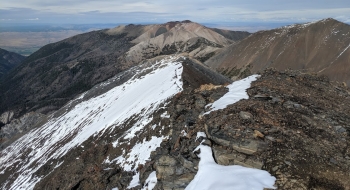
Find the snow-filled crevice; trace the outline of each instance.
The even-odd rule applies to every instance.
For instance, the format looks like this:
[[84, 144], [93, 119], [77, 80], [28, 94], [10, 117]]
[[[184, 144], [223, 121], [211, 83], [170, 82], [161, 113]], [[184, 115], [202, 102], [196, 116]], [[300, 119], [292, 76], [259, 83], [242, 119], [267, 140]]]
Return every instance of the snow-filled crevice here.
[[143, 188], [141, 189], [144, 190], [152, 190], [155, 186], [157, 182], [156, 173], [156, 171], [152, 171], [154, 172], [151, 172], [145, 182], [145, 184]]
[[[347, 50], [349, 49], [350, 45], [350, 44], [345, 48], [344, 49], [336, 58], [335, 61]], [[334, 62], [333, 60], [332, 64]]]
[[[53, 160], [58, 160], [64, 156], [67, 152], [80, 145], [90, 137], [95, 135], [112, 131], [113, 128], [120, 126], [131, 117], [138, 121], [131, 128], [127, 130], [123, 137], [130, 139], [134, 137], [137, 131], [142, 130], [152, 119], [152, 114], [167, 100], [182, 90], [182, 64], [176, 61], [177, 57], [165, 59], [149, 67], [144, 70], [153, 70], [143, 76], [136, 75], [126, 82], [100, 95], [81, 102], [69, 109], [63, 107], [64, 111], [60, 110], [63, 114], [58, 117], [52, 117], [42, 126], [31, 131], [0, 152], [0, 175], [13, 172], [7, 179], [1, 188], [6, 189], [33, 189], [36, 183], [46, 176], [36, 176], [35, 172], [43, 166]], [[150, 151], [157, 147], [164, 137], [152, 137], [152, 145]], [[140, 160], [146, 160], [147, 154], [139, 155]], [[127, 170], [133, 169], [125, 165]]]
[[194, 178], [186, 188], [186, 190], [199, 190], [197, 189], [206, 190], [229, 190], [233, 189], [246, 190], [263, 190], [264, 188], [268, 188], [275, 189], [274, 185], [276, 178], [272, 176], [266, 171], [257, 169], [249, 168], [237, 165], [223, 166], [216, 163], [212, 155], [212, 151], [211, 147], [201, 144], [194, 150], [196, 151], [200, 148], [200, 152], [198, 155], [200, 159], [198, 167], [198, 171]]
[[207, 108], [208, 106], [210, 110], [204, 114], [209, 114], [210, 112], [226, 108], [227, 106], [235, 103], [242, 99], [248, 99], [249, 97], [246, 91], [250, 86], [252, 82], [256, 80], [260, 76], [258, 75], [253, 75], [238, 81], [236, 81], [226, 87], [230, 90], [225, 95], [211, 104], [206, 105]]

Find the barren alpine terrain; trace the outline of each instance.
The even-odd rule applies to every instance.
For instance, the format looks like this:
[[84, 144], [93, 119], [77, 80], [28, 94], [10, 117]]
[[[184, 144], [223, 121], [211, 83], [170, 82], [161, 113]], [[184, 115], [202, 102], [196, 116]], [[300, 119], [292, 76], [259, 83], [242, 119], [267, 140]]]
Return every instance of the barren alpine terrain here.
[[188, 20], [167, 22], [163, 24], [139, 25], [130, 24], [81, 34], [44, 46], [7, 71], [0, 80], [0, 189], [157, 189], [161, 190], [182, 189], [257, 189], [350, 190], [350, 91], [348, 87], [349, 55], [349, 38], [348, 25], [332, 19], [325, 19], [315, 22], [295, 25], [253, 33], [210, 28]]
[[226, 48], [219, 54], [217, 54], [205, 62], [205, 64], [230, 77], [238, 78], [248, 74], [257, 72], [267, 68], [272, 67], [280, 70], [291, 69], [328, 76], [331, 80], [335, 80], [341, 82], [345, 82], [348, 86], [350, 83], [349, 67], [350, 57], [350, 26], [333, 19], [324, 19], [319, 21], [308, 23], [291, 25], [271, 30], [261, 31], [255, 33], [237, 44], [233, 44]]

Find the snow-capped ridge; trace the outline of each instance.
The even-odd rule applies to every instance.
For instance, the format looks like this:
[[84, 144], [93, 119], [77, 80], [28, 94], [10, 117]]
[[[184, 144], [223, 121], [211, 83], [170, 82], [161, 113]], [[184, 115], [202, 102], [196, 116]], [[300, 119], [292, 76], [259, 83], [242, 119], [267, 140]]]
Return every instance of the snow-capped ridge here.
[[[37, 176], [36, 171], [53, 160], [58, 160], [63, 157], [66, 153], [78, 146], [89, 138], [101, 132], [105, 132], [121, 125], [130, 117], [135, 117], [139, 119], [122, 137], [128, 135], [128, 138], [132, 138], [135, 133], [140, 130], [150, 121], [152, 113], [166, 100], [182, 90], [182, 82], [181, 78], [182, 70], [182, 64], [176, 61], [177, 57], [170, 57], [160, 61], [149, 67], [144, 68], [141, 72], [147, 70], [146, 74], [142, 76], [136, 74], [124, 83], [115, 87], [100, 95], [85, 99], [89, 92], [77, 98], [78, 103], [72, 101], [52, 116], [50, 120], [42, 126], [31, 131], [19, 139], [0, 153], [1, 157], [0, 164], [0, 171], [5, 172], [13, 172], [3, 186], [2, 189], [30, 189], [45, 176]], [[144, 157], [140, 161], [147, 159], [147, 150]], [[156, 141], [155, 148], [159, 145], [159, 141]], [[101, 86], [107, 86], [108, 82], [100, 85]], [[11, 166], [16, 165], [15, 171]], [[116, 78], [109, 80], [111, 81], [116, 80]], [[133, 164], [129, 169], [133, 169]], [[154, 137], [155, 140], [160, 138]]]

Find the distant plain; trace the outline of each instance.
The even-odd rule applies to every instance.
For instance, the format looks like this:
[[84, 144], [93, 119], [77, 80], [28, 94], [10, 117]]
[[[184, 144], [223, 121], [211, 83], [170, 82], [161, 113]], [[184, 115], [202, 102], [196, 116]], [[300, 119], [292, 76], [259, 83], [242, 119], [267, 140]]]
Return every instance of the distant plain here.
[[107, 28], [111, 28], [116, 26], [119, 24], [112, 24], [80, 25], [68, 25], [56, 26], [45, 24], [39, 25], [13, 24], [3, 24], [2, 22], [0, 30], [0, 47], [9, 51], [21, 54], [21, 55], [28, 56], [42, 47], [42, 46], [62, 40], [75, 35], [91, 31], [96, 30]]

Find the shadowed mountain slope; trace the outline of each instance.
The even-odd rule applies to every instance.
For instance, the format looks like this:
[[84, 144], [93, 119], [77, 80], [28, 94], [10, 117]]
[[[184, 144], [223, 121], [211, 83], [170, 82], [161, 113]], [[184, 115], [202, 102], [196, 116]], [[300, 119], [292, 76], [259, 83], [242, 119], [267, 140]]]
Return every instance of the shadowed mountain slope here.
[[0, 48], [0, 78], [1, 78], [6, 74], [13, 68], [20, 64], [25, 58], [26, 57], [19, 54], [11, 52], [8, 51]]
[[209, 28], [212, 30], [224, 36], [225, 37], [234, 41], [239, 41], [249, 36], [251, 33], [243, 31], [234, 31], [221, 29], [213, 28]]
[[65, 103], [71, 98], [78, 94], [87, 90], [95, 84], [103, 81], [130, 66], [117, 59], [133, 45], [129, 42], [134, 38], [129, 36], [125, 33], [118, 35], [112, 35], [106, 34], [105, 30], [86, 33], [75, 36], [56, 43], [50, 44], [45, 46], [25, 59], [22, 65], [16, 68], [1, 80], [0, 89], [1, 96], [0, 101], [0, 112], [7, 110], [16, 110], [16, 116], [20, 112], [24, 113], [31, 110], [36, 110], [45, 107], [41, 112], [47, 113], [48, 111], [56, 109]]

